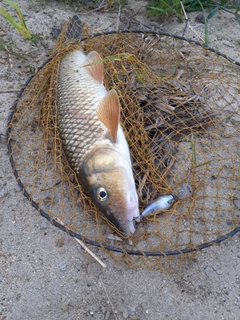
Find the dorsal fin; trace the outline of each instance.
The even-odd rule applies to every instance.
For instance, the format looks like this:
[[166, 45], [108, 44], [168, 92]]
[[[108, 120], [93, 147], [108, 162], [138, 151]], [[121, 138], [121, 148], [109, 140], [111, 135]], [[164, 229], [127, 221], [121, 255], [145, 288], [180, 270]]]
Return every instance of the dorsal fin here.
[[114, 143], [116, 143], [117, 139], [118, 125], [119, 127], [120, 117], [120, 106], [119, 99], [117, 93], [114, 89], [111, 89], [103, 99], [97, 109], [97, 115], [99, 119], [108, 129], [110, 133], [110, 136]]
[[103, 82], [103, 63], [101, 62], [101, 58], [99, 54], [95, 51], [90, 51], [86, 57], [86, 64], [85, 62], [86, 67], [85, 67], [89, 74], [96, 80], [101, 83]]

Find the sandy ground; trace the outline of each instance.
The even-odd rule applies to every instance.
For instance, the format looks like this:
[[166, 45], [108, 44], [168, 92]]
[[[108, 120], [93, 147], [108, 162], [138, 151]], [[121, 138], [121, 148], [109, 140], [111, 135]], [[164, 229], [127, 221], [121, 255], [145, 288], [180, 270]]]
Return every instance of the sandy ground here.
[[[168, 274], [157, 271], [124, 267], [113, 262], [110, 257], [97, 249], [93, 249], [108, 266], [104, 269], [66, 234], [49, 224], [44, 218], [40, 217], [21, 192], [12, 173], [8, 157], [4, 136], [9, 110], [16, 97], [16, 92], [29, 76], [27, 66], [36, 67], [46, 60], [47, 55], [55, 41], [51, 33], [52, 27], [62, 27], [69, 17], [76, 13], [85, 21], [95, 28], [102, 30], [116, 29], [118, 10], [89, 11], [87, 7], [68, 6], [56, 1], [39, 1], [17, 0], [23, 12], [28, 26], [32, 33], [39, 33], [40, 39], [36, 48], [25, 40], [0, 16], [0, 39], [14, 44], [14, 50], [25, 56], [27, 60], [13, 58], [12, 64], [6, 52], [0, 51], [0, 212], [0, 319], [16, 320], [45, 319], [157, 319], [217, 319], [236, 320], [240, 318], [240, 233], [219, 246], [206, 249], [198, 253], [194, 259], [185, 260], [176, 272]], [[219, 13], [210, 22], [210, 45], [235, 59], [240, 60], [239, 47], [236, 41], [240, 40], [240, 27], [231, 14]], [[121, 14], [120, 25], [123, 29], [130, 25], [134, 29], [164, 30], [181, 35], [185, 25], [172, 18], [162, 23], [146, 18], [144, 6], [147, 2], [139, 1], [130, 1]], [[196, 12], [191, 17], [190, 24], [196, 26]], [[203, 36], [203, 25], [193, 29]], [[188, 28], [186, 37], [197, 38]]]

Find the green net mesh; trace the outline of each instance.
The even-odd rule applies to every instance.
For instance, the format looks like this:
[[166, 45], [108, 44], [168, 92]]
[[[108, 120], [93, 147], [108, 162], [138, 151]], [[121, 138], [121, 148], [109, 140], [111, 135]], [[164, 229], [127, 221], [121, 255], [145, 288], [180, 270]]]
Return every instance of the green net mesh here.
[[[26, 86], [18, 101], [13, 106], [8, 125], [8, 146], [12, 165], [19, 184], [25, 194], [40, 213], [67, 232], [92, 244], [99, 246], [118, 262], [133, 266], [156, 268], [163, 256], [179, 254], [201, 248], [224, 239], [239, 231], [240, 223], [240, 113], [239, 109], [240, 93], [240, 68], [238, 64], [220, 54], [189, 40], [166, 34], [159, 34], [144, 32], [114, 32], [93, 35], [93, 31], [83, 24], [79, 38], [69, 39], [68, 32], [77, 28], [72, 21], [65, 26], [53, 50], [51, 57]], [[134, 174], [141, 211], [150, 203], [161, 195], [166, 194], [178, 193], [181, 185], [186, 181], [193, 189], [192, 196], [178, 201], [168, 210], [142, 220], [137, 226], [136, 232], [131, 236], [122, 235], [96, 208], [84, 191], [64, 156], [56, 120], [57, 110], [56, 93], [60, 60], [66, 53], [79, 47], [84, 52], [97, 51], [104, 60], [104, 84], [107, 90], [114, 88], [118, 93], [121, 103], [121, 121], [131, 152]], [[109, 239], [108, 235], [114, 232], [122, 237], [117, 240]]]

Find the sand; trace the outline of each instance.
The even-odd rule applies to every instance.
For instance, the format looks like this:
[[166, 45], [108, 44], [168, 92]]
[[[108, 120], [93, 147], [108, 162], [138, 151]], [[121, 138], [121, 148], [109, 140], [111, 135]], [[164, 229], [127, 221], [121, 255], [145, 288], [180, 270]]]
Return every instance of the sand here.
[[[235, 320], [240, 319], [240, 233], [218, 246], [212, 247], [197, 253], [195, 257], [187, 259], [180, 264], [178, 270], [172, 273], [125, 267], [115, 263], [110, 256], [95, 248], [91, 248], [108, 267], [103, 268], [69, 236], [53, 226], [37, 213], [20, 191], [11, 169], [4, 137], [9, 110], [16, 98], [17, 92], [30, 75], [29, 70], [40, 66], [46, 59], [55, 41], [52, 35], [52, 27], [61, 28], [72, 15], [76, 14], [91, 26], [99, 30], [115, 30], [117, 25], [118, 8], [90, 11], [91, 1], [82, 6], [64, 4], [60, 1], [38, 1], [18, 0], [17, 2], [22, 10], [28, 27], [32, 33], [38, 33], [40, 38], [37, 47], [33, 46], [0, 16], [0, 39], [13, 45], [13, 50], [24, 56], [26, 60], [14, 57], [10, 59], [6, 51], [0, 51], [0, 319], [14, 320], [95, 319], [99, 320], [116, 319], [149, 319], [153, 320], [164, 319], [184, 320], [193, 319], [218, 319]], [[220, 12], [209, 22], [209, 45], [239, 61], [240, 57], [238, 41], [240, 40], [240, 27], [232, 14]], [[163, 20], [146, 18], [145, 1], [130, 1], [121, 11], [119, 23], [120, 28], [160, 30], [182, 35], [184, 24], [173, 17]], [[195, 18], [198, 13], [191, 13], [190, 18], [191, 27], [197, 25]], [[193, 29], [203, 37], [204, 28], [201, 24]], [[185, 36], [198, 40], [195, 34], [188, 28]]]

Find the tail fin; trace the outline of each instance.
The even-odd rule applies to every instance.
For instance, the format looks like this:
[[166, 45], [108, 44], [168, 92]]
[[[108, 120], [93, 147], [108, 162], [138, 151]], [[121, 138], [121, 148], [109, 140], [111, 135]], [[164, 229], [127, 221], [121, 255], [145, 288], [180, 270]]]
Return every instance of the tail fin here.
[[58, 49], [69, 45], [72, 43], [73, 43], [78, 40], [80, 41], [82, 33], [82, 23], [78, 16], [76, 15], [74, 15], [74, 16], [70, 18], [68, 22], [60, 33], [57, 39], [57, 41], [53, 49], [53, 53], [55, 53]]
[[72, 39], [79, 38], [81, 36], [82, 32], [82, 23], [78, 16], [76, 15], [73, 16], [73, 17], [69, 19], [69, 22], [68, 27], [66, 31], [66, 39]]

